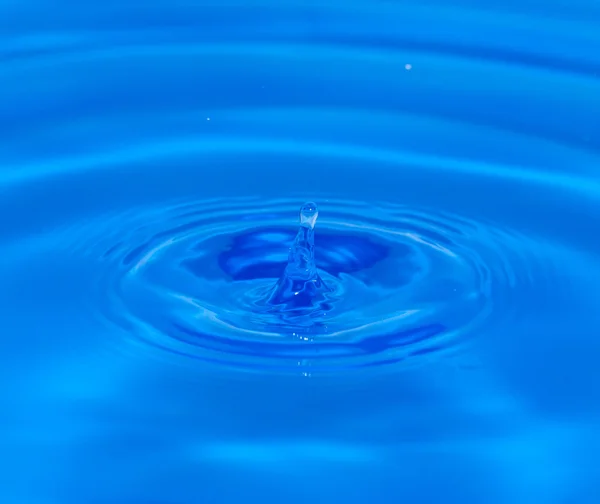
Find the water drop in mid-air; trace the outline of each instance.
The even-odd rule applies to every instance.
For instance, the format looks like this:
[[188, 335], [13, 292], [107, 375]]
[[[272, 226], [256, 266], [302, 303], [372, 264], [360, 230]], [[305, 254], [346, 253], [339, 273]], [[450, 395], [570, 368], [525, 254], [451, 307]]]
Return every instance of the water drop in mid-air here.
[[315, 203], [311, 202], [307, 202], [301, 207], [300, 212], [300, 222], [302, 227], [307, 227], [313, 230], [318, 216], [318, 209]]
[[314, 228], [318, 215], [318, 209], [316, 204], [312, 202], [307, 202], [300, 208], [300, 225], [288, 257], [288, 263], [281, 277], [274, 287], [269, 299], [270, 304], [293, 310], [313, 307], [319, 302], [323, 300], [323, 294], [330, 290], [320, 277], [315, 263], [314, 252]]

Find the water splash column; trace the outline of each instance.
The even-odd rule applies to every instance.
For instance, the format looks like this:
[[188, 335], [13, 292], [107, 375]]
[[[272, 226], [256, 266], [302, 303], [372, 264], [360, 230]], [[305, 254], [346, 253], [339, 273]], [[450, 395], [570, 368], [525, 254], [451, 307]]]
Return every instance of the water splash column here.
[[318, 209], [316, 204], [312, 202], [306, 202], [299, 210], [300, 225], [288, 257], [288, 263], [281, 277], [275, 286], [269, 299], [269, 304], [282, 306], [288, 309], [305, 308], [313, 306], [315, 302], [322, 299], [322, 293], [329, 292], [328, 288], [320, 277], [315, 263], [314, 250], [314, 229], [318, 215]]

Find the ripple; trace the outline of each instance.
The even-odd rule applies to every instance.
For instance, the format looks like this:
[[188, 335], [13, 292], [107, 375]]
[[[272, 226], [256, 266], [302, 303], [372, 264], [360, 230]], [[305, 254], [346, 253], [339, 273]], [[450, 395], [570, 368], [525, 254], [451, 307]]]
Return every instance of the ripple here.
[[407, 365], [453, 352], [468, 343], [498, 314], [493, 312], [500, 305], [503, 316], [510, 311], [510, 291], [525, 288], [538, 267], [525, 251], [530, 247], [526, 238], [486, 224], [436, 210], [352, 200], [324, 199], [315, 236], [315, 255], [319, 274], [331, 291], [326, 308], [307, 321], [288, 320], [269, 310], [263, 301], [283, 271], [295, 232], [296, 199], [220, 198], [173, 203], [130, 210], [64, 230], [63, 240], [70, 235], [82, 237], [72, 252], [101, 262], [95, 273], [95, 297], [103, 316], [140, 344], [184, 357], [247, 370], [315, 373], [396, 364]]

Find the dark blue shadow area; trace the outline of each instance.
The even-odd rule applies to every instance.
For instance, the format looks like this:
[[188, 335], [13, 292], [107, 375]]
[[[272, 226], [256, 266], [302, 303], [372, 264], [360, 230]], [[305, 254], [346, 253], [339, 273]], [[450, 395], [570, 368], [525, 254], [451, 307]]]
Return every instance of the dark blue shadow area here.
[[[296, 234], [288, 228], [272, 228], [265, 230], [259, 230], [239, 236], [234, 236], [227, 249], [219, 254], [218, 260], [220, 268], [235, 280], [250, 280], [264, 278], [279, 278], [286, 264], [289, 248]], [[318, 252], [315, 259], [317, 267], [337, 277], [342, 273], [351, 274], [370, 268], [387, 257], [390, 249], [383, 243], [376, 243], [360, 236], [319, 233], [317, 240]], [[201, 277], [203, 269], [203, 260], [190, 260], [185, 265]], [[403, 247], [407, 256], [410, 252], [408, 247]]]

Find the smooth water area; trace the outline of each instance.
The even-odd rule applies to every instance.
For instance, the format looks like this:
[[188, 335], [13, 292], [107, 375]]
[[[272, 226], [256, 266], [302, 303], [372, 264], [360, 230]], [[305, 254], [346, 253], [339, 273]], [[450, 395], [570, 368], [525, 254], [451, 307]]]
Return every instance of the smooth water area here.
[[598, 504], [600, 469], [600, 5], [592, 0], [278, 1], [81, 1], [0, 2], [0, 500], [2, 504], [406, 503]]

